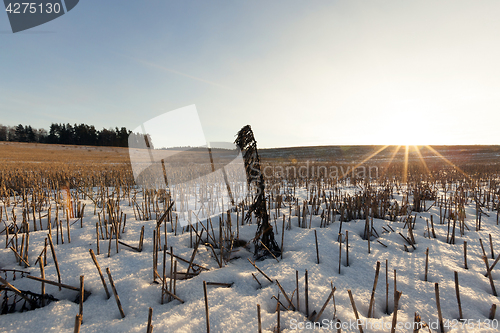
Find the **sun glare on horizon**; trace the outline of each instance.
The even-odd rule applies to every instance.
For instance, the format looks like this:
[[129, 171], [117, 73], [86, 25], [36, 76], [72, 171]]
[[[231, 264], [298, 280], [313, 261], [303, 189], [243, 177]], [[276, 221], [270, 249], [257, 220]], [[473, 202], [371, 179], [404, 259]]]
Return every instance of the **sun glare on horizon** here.
[[432, 177], [432, 174], [426, 162], [426, 158], [422, 155], [422, 151], [426, 150], [428, 151], [426, 155], [430, 155], [435, 157], [443, 161], [447, 164], [452, 167], [467, 178], [470, 178], [463, 170], [445, 157], [430, 145], [385, 145], [380, 148], [372, 153], [355, 166], [354, 169], [375, 157], [390, 146], [395, 147], [388, 162], [387, 161], [387, 166], [392, 163], [395, 157], [398, 152], [402, 152], [404, 156], [404, 160], [403, 161], [404, 165], [402, 173], [402, 177], [403, 183], [407, 183], [409, 168], [408, 170], [410, 155], [416, 155], [419, 161], [425, 169], [428, 175]]

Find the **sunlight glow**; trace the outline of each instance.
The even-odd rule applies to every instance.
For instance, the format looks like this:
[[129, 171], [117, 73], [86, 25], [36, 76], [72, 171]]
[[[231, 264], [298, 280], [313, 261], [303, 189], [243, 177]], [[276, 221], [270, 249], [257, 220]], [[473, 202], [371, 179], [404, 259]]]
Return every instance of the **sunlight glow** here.
[[407, 183], [408, 167], [408, 161], [409, 151], [409, 147], [407, 144], [405, 147], [405, 157], [404, 162], [403, 179], [403, 183]]
[[432, 177], [432, 175], [421, 153], [419, 148], [417, 146], [413, 146], [414, 149], [418, 155], [420, 161], [426, 170], [430, 177]]
[[[450, 161], [437, 151], [429, 145], [424, 145], [420, 146], [414, 145], [404, 145], [405, 149], [404, 153], [403, 168], [402, 174], [401, 176], [403, 184], [406, 184], [408, 180], [409, 165], [409, 161], [410, 153], [414, 152], [430, 177], [433, 177], [423, 155], [420, 150], [424, 147], [433, 153], [433, 155], [438, 157], [463, 175], [467, 178], [471, 178], [467, 174], [452, 162]], [[390, 146], [384, 145], [376, 151], [365, 158], [360, 162], [356, 164], [353, 168], [354, 169], [367, 162]], [[388, 168], [391, 164], [403, 145], [398, 145], [394, 150], [391, 155], [389, 160], [387, 163], [381, 176], [383, 176]], [[341, 177], [342, 178], [347, 177], [347, 174]]]
[[392, 154], [389, 161], [388, 162], [386, 166], [383, 171], [381, 176], [383, 177], [385, 174], [385, 172], [388, 168], [394, 159], [394, 158], [399, 151], [401, 147], [401, 145], [398, 145], [397, 147]]
[[424, 146], [431, 151], [437, 156], [441, 158], [443, 160], [448, 164], [454, 168], [467, 178], [470, 179], [470, 177], [462, 170], [461, 169], [446, 158], [429, 145]]
[[[368, 161], [372, 158], [377, 155], [388, 147], [390, 146], [388, 145], [386, 145], [382, 147], [375, 152], [370, 155], [363, 160], [352, 168], [355, 169], [362, 165], [363, 164]], [[340, 179], [343, 179], [348, 174], [341, 176]]]

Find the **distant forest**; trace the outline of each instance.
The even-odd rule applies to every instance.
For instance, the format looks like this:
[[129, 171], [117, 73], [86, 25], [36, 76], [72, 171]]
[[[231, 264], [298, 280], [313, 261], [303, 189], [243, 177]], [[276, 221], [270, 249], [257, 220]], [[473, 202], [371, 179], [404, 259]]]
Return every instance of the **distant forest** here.
[[[52, 123], [49, 130], [43, 129], [36, 129], [31, 126], [24, 126], [21, 124], [13, 127], [0, 125], [0, 141], [23, 142], [45, 143], [52, 144], [63, 144], [79, 145], [102, 146], [128, 147], [128, 140], [129, 136], [132, 132], [124, 127], [112, 129], [106, 129], [98, 130], [92, 125], [81, 124], [77, 125]], [[139, 138], [143, 135], [135, 134], [137, 142], [141, 142]]]

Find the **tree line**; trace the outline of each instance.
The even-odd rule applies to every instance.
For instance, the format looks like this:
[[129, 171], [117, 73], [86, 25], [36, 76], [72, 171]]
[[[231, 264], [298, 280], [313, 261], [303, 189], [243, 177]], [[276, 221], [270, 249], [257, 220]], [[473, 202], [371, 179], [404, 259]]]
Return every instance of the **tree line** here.
[[92, 125], [83, 124], [77, 125], [51, 123], [49, 131], [42, 128], [36, 129], [29, 125], [5, 126], [0, 124], [0, 141], [23, 142], [58, 144], [87, 145], [94, 146], [105, 146], [128, 147], [129, 137], [130, 134], [136, 142], [140, 142], [141, 134], [134, 134], [129, 130], [124, 127], [112, 129], [113, 128], [98, 130]]

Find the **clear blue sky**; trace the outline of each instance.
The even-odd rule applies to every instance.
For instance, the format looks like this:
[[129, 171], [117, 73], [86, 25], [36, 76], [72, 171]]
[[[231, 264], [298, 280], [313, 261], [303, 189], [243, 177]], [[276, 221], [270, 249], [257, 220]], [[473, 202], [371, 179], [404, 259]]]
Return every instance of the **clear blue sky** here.
[[404, 0], [282, 1], [158, 1], [83, 0], [69, 13], [53, 21], [23, 32], [12, 34], [6, 13], [0, 13], [0, 123], [7, 125], [26, 124], [47, 129], [52, 122], [94, 124], [97, 128], [123, 126], [132, 129], [160, 114], [192, 104], [196, 105], [208, 141], [231, 141], [242, 125], [251, 124], [261, 147], [342, 144], [500, 144], [500, 19], [500, 1], [408, 1]]

